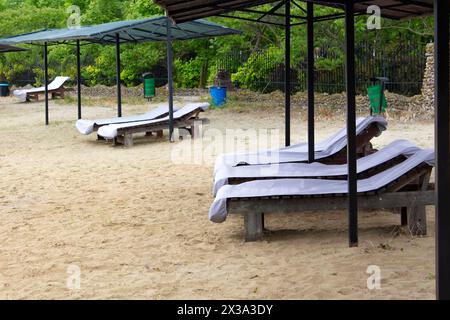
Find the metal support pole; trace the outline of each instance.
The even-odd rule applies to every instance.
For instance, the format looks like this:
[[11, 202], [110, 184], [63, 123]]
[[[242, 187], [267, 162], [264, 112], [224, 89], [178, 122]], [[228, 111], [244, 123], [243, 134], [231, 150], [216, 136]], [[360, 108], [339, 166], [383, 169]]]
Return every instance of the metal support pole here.
[[82, 119], [82, 113], [81, 94], [81, 61], [80, 44], [80, 40], [77, 40], [76, 46], [77, 64], [77, 93], [78, 111], [78, 119]]
[[436, 167], [436, 281], [437, 299], [442, 300], [450, 300], [450, 198], [448, 195], [450, 188], [450, 121], [449, 72], [449, 1], [434, 0], [435, 20], [435, 102], [436, 154], [437, 158]]
[[308, 92], [308, 159], [310, 164], [315, 161], [315, 115], [314, 84], [314, 4], [311, 2], [307, 2], [307, 47], [308, 68], [307, 66], [308, 74], [307, 76], [308, 82], [307, 88]]
[[172, 35], [172, 24], [169, 18], [167, 18], [167, 60], [168, 82], [168, 88], [169, 94], [168, 92], [169, 112], [169, 139], [172, 143], [174, 140], [173, 136], [174, 130], [174, 119], [173, 112], [174, 114], [173, 102], [173, 98], [174, 94], [173, 89], [173, 58]]
[[118, 117], [122, 117], [122, 102], [121, 81], [121, 68], [120, 47], [120, 38], [119, 33], [116, 33], [116, 72], [117, 92], [117, 99], [118, 113]]
[[347, 97], [347, 147], [348, 169], [348, 204], [349, 226], [349, 243], [350, 247], [354, 247], [358, 246], [358, 215], [357, 192], [357, 165], [356, 126], [356, 105], [355, 58], [355, 37], [354, 14], [353, 0], [347, 0], [345, 7], [345, 20], [346, 42], [346, 75]]
[[49, 81], [48, 68], [48, 44], [44, 42], [44, 76], [45, 96], [45, 124], [49, 126], [49, 98], [48, 85]]
[[285, 6], [285, 145], [290, 147], [291, 141], [291, 79], [291, 74], [290, 70], [291, 60], [291, 36], [290, 32], [291, 24], [291, 5], [290, 0], [287, 0]]

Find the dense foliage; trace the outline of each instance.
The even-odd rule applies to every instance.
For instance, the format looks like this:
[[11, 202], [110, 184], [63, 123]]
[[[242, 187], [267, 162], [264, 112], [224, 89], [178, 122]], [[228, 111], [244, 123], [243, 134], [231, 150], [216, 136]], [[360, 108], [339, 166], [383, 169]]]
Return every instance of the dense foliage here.
[[[216, 61], [230, 52], [238, 50], [248, 53], [249, 59], [243, 62], [234, 72], [233, 79], [245, 87], [256, 89], [252, 85], [257, 79], [265, 76], [261, 71], [261, 61], [257, 53], [263, 50], [276, 62], [283, 63], [284, 41], [284, 31], [276, 26], [252, 23], [241, 20], [213, 18], [211, 20], [244, 31], [242, 36], [222, 37], [175, 43], [175, 84], [180, 87], [190, 87], [205, 86], [212, 80], [217, 69]], [[0, 0], [0, 36], [4, 37], [46, 28], [62, 28], [66, 26], [71, 13], [66, 9], [76, 4], [81, 10], [81, 21], [83, 25], [89, 25], [121, 20], [158, 16], [163, 14], [160, 7], [147, 0]], [[142, 73], [149, 71], [159, 70], [158, 76], [164, 77], [165, 51], [165, 43], [148, 43], [122, 46], [122, 60], [123, 70], [121, 76], [124, 83], [131, 86], [139, 83]], [[357, 39], [380, 40], [394, 50], [400, 36], [417, 39], [421, 44], [431, 40], [432, 20], [424, 19], [408, 22], [400, 22], [383, 21], [383, 30], [367, 31], [365, 18], [358, 18], [357, 31]], [[32, 46], [30, 52], [6, 54], [0, 57], [0, 80], [6, 80], [19, 84], [24, 80], [35, 79], [38, 84], [42, 82], [42, 47]], [[102, 84], [111, 85], [115, 80], [115, 52], [112, 46], [87, 45], [82, 47], [83, 78], [88, 85]], [[50, 76], [67, 75], [74, 79], [76, 74], [74, 47], [66, 45], [51, 46], [49, 53], [50, 67]], [[321, 22], [316, 25], [316, 46], [333, 48], [338, 52], [343, 53], [343, 20]], [[306, 45], [306, 31], [304, 26], [298, 26], [292, 30], [293, 65], [304, 64]], [[332, 59], [318, 57], [318, 67], [323, 68], [334, 68], [341, 58], [339, 54]], [[334, 11], [328, 8], [316, 7], [316, 14], [326, 14]], [[293, 14], [303, 14], [299, 8], [293, 6]], [[241, 14], [243, 18], [253, 14]]]

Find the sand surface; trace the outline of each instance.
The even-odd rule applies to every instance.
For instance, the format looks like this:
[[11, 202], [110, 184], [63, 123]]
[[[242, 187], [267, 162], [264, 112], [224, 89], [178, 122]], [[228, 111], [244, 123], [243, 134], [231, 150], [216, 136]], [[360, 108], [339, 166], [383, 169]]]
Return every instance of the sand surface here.
[[[267, 226], [274, 232], [262, 242], [248, 243], [243, 242], [243, 218], [233, 215], [223, 224], [209, 223], [207, 214], [211, 201], [213, 157], [228, 144], [209, 138], [199, 148], [206, 157], [182, 161], [177, 155], [179, 150], [190, 150], [188, 140], [172, 144], [157, 138], [137, 138], [134, 148], [128, 149], [97, 141], [94, 136], [81, 136], [75, 128], [76, 107], [51, 102], [50, 126], [44, 127], [43, 103], [19, 104], [9, 99], [0, 99], [0, 244], [0, 299], [9, 299], [248, 299], [434, 299], [434, 207], [428, 208], [429, 236], [421, 238], [412, 238], [406, 230], [398, 228], [400, 217], [389, 212], [366, 212], [360, 214], [360, 247], [348, 249], [346, 217], [345, 212], [320, 212], [281, 216], [267, 216]], [[205, 135], [233, 129], [283, 128], [282, 110], [209, 110], [204, 116], [210, 119], [210, 124], [204, 127]], [[375, 140], [375, 146], [380, 147], [398, 138], [408, 138], [423, 147], [433, 147], [433, 124], [429, 122], [403, 123], [391, 119], [389, 131]], [[306, 127], [304, 114], [295, 109], [293, 113], [293, 142], [305, 141]], [[328, 119], [317, 123], [317, 138], [322, 139], [344, 125], [344, 119]], [[367, 290], [367, 268], [371, 265], [380, 266], [382, 275], [381, 290]], [[84, 118], [114, 117], [115, 112], [111, 107], [85, 107]], [[81, 289], [68, 289], [67, 282], [73, 271], [73, 265], [81, 270]], [[145, 111], [149, 106], [125, 106], [124, 115]], [[278, 144], [284, 134], [280, 131]]]

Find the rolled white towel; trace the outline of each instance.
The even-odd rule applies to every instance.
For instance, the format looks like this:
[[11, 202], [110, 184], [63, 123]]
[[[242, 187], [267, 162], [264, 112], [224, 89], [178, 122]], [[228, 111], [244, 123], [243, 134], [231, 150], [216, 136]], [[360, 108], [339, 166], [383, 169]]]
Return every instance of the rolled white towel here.
[[19, 90], [14, 90], [13, 93], [14, 96], [23, 102], [26, 102], [27, 94], [27, 90], [23, 90], [17, 89]]

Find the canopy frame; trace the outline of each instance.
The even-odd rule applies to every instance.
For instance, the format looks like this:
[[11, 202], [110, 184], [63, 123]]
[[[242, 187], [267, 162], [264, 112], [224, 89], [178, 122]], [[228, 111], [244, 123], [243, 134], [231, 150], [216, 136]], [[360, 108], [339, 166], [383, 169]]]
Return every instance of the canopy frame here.
[[[4, 39], [0, 39], [0, 43], [23, 43], [44, 46], [45, 92], [45, 124], [49, 125], [48, 94], [48, 46], [61, 44], [74, 45], [77, 58], [77, 99], [78, 119], [82, 119], [81, 86], [81, 67], [80, 46], [89, 44], [116, 45], [116, 64], [117, 110], [118, 117], [122, 117], [122, 105], [120, 48], [122, 43], [137, 43], [155, 41], [167, 41], [167, 49], [172, 51], [172, 40], [188, 40], [209, 37], [240, 34], [240, 31], [207, 21], [199, 20], [177, 25], [170, 23], [168, 17], [158, 17], [149, 19], [115, 22], [73, 29], [41, 30]], [[170, 132], [169, 139], [173, 140], [173, 89], [173, 76], [168, 74], [169, 90]], [[168, 72], [173, 69], [173, 53], [167, 53]], [[140, 34], [155, 35], [154, 37], [146, 36], [136, 36], [133, 32]]]
[[[350, 246], [356, 246], [358, 242], [358, 217], [356, 159], [356, 137], [355, 122], [356, 118], [355, 63], [354, 49], [355, 44], [354, 17], [359, 14], [364, 14], [370, 5], [377, 5], [381, 8], [383, 17], [400, 20], [430, 15], [435, 15], [435, 84], [436, 88], [435, 101], [435, 123], [436, 165], [436, 293], [437, 299], [450, 300], [450, 198], [447, 193], [450, 188], [450, 142], [449, 51], [449, 18], [450, 8], [449, 1], [435, 0], [397, 0], [396, 4], [382, 5], [387, 1], [381, 0], [297, 0], [310, 4], [314, 3], [332, 7], [338, 7], [344, 9], [346, 37], [346, 66], [348, 155], [348, 185], [349, 189], [348, 200], [349, 240]], [[232, 17], [229, 12], [257, 6], [263, 4], [274, 3], [278, 0], [228, 0], [224, 1], [198, 0], [178, 1], [180, 0], [154, 0], [166, 10], [168, 16], [176, 22], [188, 21], [194, 17], [223, 16]], [[312, 87], [308, 79], [308, 108], [314, 105]], [[308, 137], [312, 137], [314, 133], [313, 120], [308, 119]], [[313, 43], [311, 37], [312, 32], [308, 29], [308, 50], [309, 54]], [[286, 74], [288, 68], [290, 45], [286, 50]], [[306, 24], [313, 23], [321, 19], [316, 18], [312, 19], [308, 16]], [[286, 116], [290, 111], [289, 99], [286, 98]], [[184, 4], [185, 11], [175, 8], [180, 2]], [[308, 67], [312, 68], [312, 58], [308, 53]], [[195, 5], [207, 8], [196, 12]], [[290, 18], [290, 12], [286, 9], [286, 21]], [[286, 130], [290, 130], [290, 122], [286, 121]], [[309, 143], [309, 152], [312, 153], [312, 143]], [[308, 116], [314, 115], [312, 111], [308, 110]], [[311, 76], [313, 71], [309, 70], [307, 75]], [[286, 142], [290, 142], [286, 134]], [[336, 18], [343, 17], [336, 14]]]
[[27, 51], [27, 49], [22, 48], [14, 46], [8, 45], [0, 44], [0, 52], [1, 54], [5, 53], [20, 52]]
[[435, 84], [436, 88], [435, 97], [435, 107], [436, 153], [437, 157], [436, 170], [436, 286], [438, 299], [450, 300], [450, 198], [448, 194], [450, 187], [450, 108], [449, 84], [450, 80], [449, 73], [450, 66], [449, 61], [449, 14], [450, 6], [448, 1], [435, 0], [434, 4], [435, 16]]
[[[206, 17], [215, 16], [227, 15], [232, 12], [256, 12], [260, 10], [249, 9], [265, 4], [273, 4], [281, 0], [197, 0], [189, 0], [185, 1], [179, 0], [155, 0], [154, 2], [158, 4], [166, 10], [175, 23], [180, 23]], [[387, 5], [385, 0], [350, 0], [354, 5], [355, 14], [366, 14], [368, 6], [376, 5], [381, 8], [383, 16], [388, 18], [401, 20], [416, 16], [433, 15], [433, 0], [398, 0], [390, 1]], [[315, 4], [344, 9], [348, 0], [295, 0], [294, 5], [298, 7], [298, 2], [313, 2]], [[268, 16], [281, 16], [275, 12], [278, 8], [264, 12]], [[300, 17], [306, 21], [305, 16]], [[346, 16], [342, 12], [341, 17]]]

